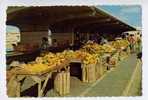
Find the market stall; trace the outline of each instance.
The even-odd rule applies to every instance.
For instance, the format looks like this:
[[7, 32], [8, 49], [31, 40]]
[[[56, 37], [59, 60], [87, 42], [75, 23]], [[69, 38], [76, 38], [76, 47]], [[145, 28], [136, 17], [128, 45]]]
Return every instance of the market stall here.
[[[16, 67], [10, 68], [7, 72], [7, 78], [8, 96], [21, 96], [21, 85], [23, 84], [22, 80], [27, 77], [32, 78], [34, 82], [38, 84], [38, 96], [44, 96], [43, 93], [46, 87], [48, 79], [53, 77], [54, 81], [54, 90], [60, 95], [65, 95], [70, 93], [70, 74], [73, 70], [70, 70], [70, 63], [80, 63], [82, 75], [80, 81], [88, 83], [93, 83], [105, 74], [109, 70], [116, 67], [119, 61], [126, 58], [128, 55], [127, 49], [129, 45], [128, 41], [123, 39], [119, 40], [115, 40], [114, 38], [119, 35], [123, 32], [127, 30], [135, 30], [134, 28], [106, 13], [99, 9], [92, 6], [88, 7], [89, 6], [53, 6], [49, 7], [12, 7], [8, 8], [7, 15], [8, 13], [7, 20], [7, 24], [19, 26], [21, 33], [21, 44], [25, 45], [28, 44], [25, 48], [23, 47], [17, 50], [23, 50], [23, 53], [20, 54], [18, 53], [11, 55], [7, 55], [12, 57], [11, 61], [7, 58], [8, 63], [14, 60], [19, 60], [21, 57], [20, 63]], [[54, 46], [49, 47], [43, 55], [40, 54], [40, 50], [39, 46], [43, 43], [41, 41], [42, 37], [48, 37], [48, 29], [50, 29], [52, 33], [51, 34], [51, 38], [57, 42]], [[107, 38], [109, 42], [98, 42], [99, 37], [103, 36], [108, 37], [108, 34], [115, 34], [111, 38]], [[15, 94], [12, 87], [14, 80], [17, 85], [17, 90]], [[37, 46], [29, 50], [29, 44], [37, 44]], [[33, 51], [37, 53], [35, 54], [29, 53], [26, 51]], [[22, 55], [27, 53], [26, 57]], [[28, 58], [32, 56], [32, 60]], [[13, 58], [16, 57], [16, 59]]]

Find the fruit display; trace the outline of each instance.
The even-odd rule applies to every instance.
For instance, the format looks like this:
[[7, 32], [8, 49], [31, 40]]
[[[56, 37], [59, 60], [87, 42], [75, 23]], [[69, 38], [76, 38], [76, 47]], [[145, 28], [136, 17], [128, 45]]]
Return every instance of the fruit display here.
[[82, 50], [90, 53], [92, 54], [96, 53], [94, 54], [99, 53], [103, 53], [104, 52], [104, 48], [100, 45], [96, 43], [86, 43], [82, 48]]
[[86, 65], [92, 64], [96, 64], [98, 59], [98, 55], [96, 54], [90, 54], [88, 52], [83, 60], [83, 63]]
[[82, 50], [88, 52], [92, 54], [100, 54], [101, 55], [105, 53], [110, 53], [115, 51], [116, 49], [110, 45], [108, 44], [100, 45], [96, 43], [87, 43], [89, 44], [85, 44], [82, 48]]
[[64, 63], [64, 62], [66, 59], [65, 55], [62, 53], [56, 53], [56, 54], [49, 52], [51, 53], [46, 54], [42, 59], [43, 59], [43, 64], [47, 64], [49, 66], [58, 66], [63, 63]]
[[83, 60], [87, 55], [87, 52], [80, 50], [76, 50], [78, 51], [75, 51], [74, 55], [75, 59], [79, 59]]
[[66, 58], [64, 54], [65, 53], [57, 53], [55, 54], [50, 52], [43, 57], [37, 57], [35, 60], [35, 62], [24, 64], [22, 64], [20, 65], [22, 70], [19, 71], [23, 73], [23, 71], [29, 73], [33, 73], [31, 74], [43, 72], [49, 69], [51, 69], [57, 66], [61, 66], [59, 65], [64, 64], [67, 59]]
[[122, 51], [121, 53], [120, 51], [120, 60], [121, 60], [125, 59], [128, 55], [127, 52]]
[[103, 47], [102, 45], [104, 52], [110, 53], [116, 51], [116, 49], [110, 45], [108, 44], [103, 44]]
[[126, 40], [115, 40], [117, 41], [113, 41], [110, 43], [114, 48], [118, 49], [125, 48], [129, 45], [129, 42]]
[[68, 59], [74, 58], [74, 51], [72, 50], [65, 50], [60, 54], [62, 54]]
[[116, 65], [117, 63], [117, 58], [114, 57], [110, 57], [109, 62], [107, 62], [111, 65]]
[[[73, 59], [79, 59], [86, 65], [92, 64], [96, 64], [96, 63], [101, 61], [100, 58], [105, 54], [109, 54], [111, 55], [117, 52], [114, 52], [119, 48], [123, 47], [127, 47], [129, 44], [127, 40], [115, 40], [117, 41], [113, 41], [108, 44], [99, 45], [99, 44], [93, 42], [89, 42], [84, 45], [83, 47], [78, 50], [75, 51], [71, 50], [65, 50], [62, 52], [55, 53], [49, 52], [45, 54], [45, 55], [41, 57], [37, 57], [33, 63], [23, 64], [21, 65], [21, 69], [22, 68], [31, 73], [38, 73], [49, 69], [52, 68], [56, 67], [56, 68], [67, 63], [71, 63], [69, 62]], [[117, 56], [125, 56], [126, 54], [122, 52], [122, 53], [123, 54], [114, 56], [110, 63], [115, 64], [119, 57]]]
[[23, 70], [19, 70], [23, 72], [24, 70], [24, 72], [34, 74], [35, 73], [39, 73], [43, 71], [47, 71], [45, 70], [49, 69], [50, 66], [49, 66], [45, 64], [36, 63], [32, 64], [23, 64], [21, 65], [22, 69]]

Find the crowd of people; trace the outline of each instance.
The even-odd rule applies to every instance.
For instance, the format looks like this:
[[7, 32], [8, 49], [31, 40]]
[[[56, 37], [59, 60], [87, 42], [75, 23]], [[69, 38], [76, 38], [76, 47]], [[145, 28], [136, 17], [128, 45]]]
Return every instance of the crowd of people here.
[[[90, 35], [88, 40], [87, 40], [82, 37], [81, 36], [81, 40], [79, 37], [76, 37], [73, 44], [72, 44], [68, 42], [67, 42], [66, 46], [67, 44], [67, 49], [71, 49], [75, 50], [80, 48], [81, 46], [90, 41], [100, 44], [107, 44], [108, 42], [107, 38], [106, 38], [103, 36], [99, 34], [93, 34], [95, 35]], [[127, 37], [127, 35], [123, 35], [119, 36], [122, 38], [120, 39], [125, 39], [129, 41], [130, 44], [129, 47], [131, 51], [132, 52], [136, 52], [140, 53], [142, 50], [142, 45], [141, 34], [138, 34], [135, 39], [135, 36], [132, 34], [128, 35]], [[51, 45], [49, 45], [48, 38], [44, 37], [43, 36], [42, 41], [40, 48], [41, 52], [45, 52], [49, 50], [48, 49]], [[57, 46], [58, 48], [58, 43], [56, 39], [53, 39], [52, 44], [52, 47], [56, 48]]]

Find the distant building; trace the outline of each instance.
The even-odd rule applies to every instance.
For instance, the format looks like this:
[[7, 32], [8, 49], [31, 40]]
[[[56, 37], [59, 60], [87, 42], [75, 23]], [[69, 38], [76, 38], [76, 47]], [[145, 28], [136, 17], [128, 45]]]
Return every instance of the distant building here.
[[20, 33], [6, 33], [6, 49], [8, 50], [12, 50], [13, 46], [12, 48], [12, 44], [18, 44], [16, 43], [20, 42]]

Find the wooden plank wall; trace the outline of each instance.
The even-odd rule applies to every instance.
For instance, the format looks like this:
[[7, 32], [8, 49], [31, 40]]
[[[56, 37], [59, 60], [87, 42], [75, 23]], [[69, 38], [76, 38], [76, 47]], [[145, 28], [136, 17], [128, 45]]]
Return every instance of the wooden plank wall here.
[[68, 40], [71, 44], [73, 39], [72, 36], [73, 38], [73, 33], [52, 33], [51, 38], [53, 39], [51, 40], [56, 39], [58, 43], [63, 43], [67, 41]]
[[43, 31], [39, 32], [22, 32], [21, 35], [21, 43], [36, 43], [40, 45], [42, 40], [42, 37], [48, 37], [48, 31], [46, 32], [47, 31]]
[[68, 39], [69, 43], [72, 43], [73, 39], [72, 36], [73, 38], [73, 33], [51, 33], [51, 36], [49, 37], [48, 36], [48, 32], [22, 32], [21, 35], [21, 43], [25, 43], [23, 44], [28, 43], [32, 43], [39, 44], [40, 46], [42, 37], [47, 37], [50, 38], [51, 37], [51, 41], [50, 41], [51, 43], [53, 39], [56, 39], [59, 44], [61, 44], [65, 43]]

